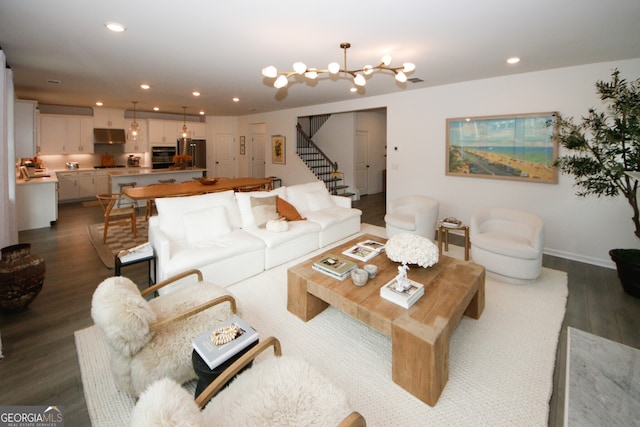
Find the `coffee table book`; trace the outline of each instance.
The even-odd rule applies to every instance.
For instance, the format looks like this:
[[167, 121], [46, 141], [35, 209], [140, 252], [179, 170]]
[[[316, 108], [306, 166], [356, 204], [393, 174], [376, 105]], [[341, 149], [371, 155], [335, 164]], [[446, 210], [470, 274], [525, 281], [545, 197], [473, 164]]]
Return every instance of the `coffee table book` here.
[[368, 248], [368, 247], [358, 244], [351, 247], [342, 253], [343, 254], [358, 260], [365, 262], [371, 259], [379, 254], [379, 252], [373, 249]]
[[[259, 333], [238, 316], [233, 317], [195, 338], [193, 342], [193, 347], [210, 369], [213, 369], [226, 361], [243, 350], [254, 342], [258, 341], [259, 337]], [[214, 344], [211, 339], [211, 335], [218, 329], [225, 326], [233, 325], [236, 324], [240, 329], [240, 334], [234, 339], [226, 344], [218, 345]]]
[[419, 299], [424, 295], [424, 285], [421, 284], [409, 279], [408, 280], [411, 286], [406, 290], [402, 292], [395, 289], [396, 277], [380, 288], [380, 296], [385, 299], [405, 308], [409, 308]]
[[374, 240], [368, 239], [367, 240], [360, 242], [357, 243], [358, 246], [364, 247], [375, 251], [379, 253], [381, 253], [385, 251], [385, 244], [382, 243]]
[[353, 262], [337, 256], [333, 254], [328, 254], [313, 263], [312, 268], [315, 270], [328, 275], [339, 280], [343, 280], [349, 275], [350, 271], [357, 267], [357, 264]]
[[153, 249], [150, 243], [147, 242], [132, 248], [120, 251], [117, 255], [122, 263], [127, 263], [136, 260], [148, 257], [153, 255]]

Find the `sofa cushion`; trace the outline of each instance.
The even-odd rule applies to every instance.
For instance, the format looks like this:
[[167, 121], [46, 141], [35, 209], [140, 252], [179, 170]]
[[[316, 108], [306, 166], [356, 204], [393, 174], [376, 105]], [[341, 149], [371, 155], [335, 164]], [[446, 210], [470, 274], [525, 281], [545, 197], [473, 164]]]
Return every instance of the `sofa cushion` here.
[[[308, 221], [295, 221], [289, 223], [289, 230], [282, 232], [274, 232], [266, 229], [256, 228], [246, 230], [253, 235], [261, 239], [265, 243], [267, 248], [272, 248], [294, 242], [298, 238], [302, 236], [307, 236], [313, 233], [318, 233], [320, 230], [320, 226], [316, 223]], [[296, 253], [292, 258], [302, 254]]]
[[285, 187], [280, 187], [271, 191], [235, 192], [235, 197], [239, 214], [239, 218], [242, 228], [253, 228], [257, 227], [253, 213], [251, 203], [251, 197], [266, 197], [277, 196], [284, 197], [285, 191], [286, 191]]
[[334, 206], [330, 208], [317, 211], [311, 211], [307, 213], [307, 219], [320, 225], [321, 229], [323, 230], [335, 224], [340, 223], [352, 217], [360, 216], [362, 212], [358, 209], [337, 207], [339, 206]]
[[215, 206], [224, 206], [227, 220], [231, 228], [240, 228], [242, 224], [233, 190], [229, 191], [184, 197], [159, 198], [155, 201], [158, 212], [158, 221], [159, 227], [167, 236], [171, 240], [185, 240], [185, 232], [183, 216], [187, 213]]
[[230, 233], [232, 230], [228, 222], [226, 215], [226, 211], [224, 206], [214, 206], [194, 211], [188, 212], [183, 216], [183, 220], [185, 231], [185, 237], [188, 244], [194, 246], [203, 241], [215, 240], [219, 236]]
[[270, 220], [277, 220], [279, 217], [276, 206], [276, 196], [270, 196], [266, 197], [250, 197], [250, 204], [252, 208], [252, 214], [254, 218], [255, 225], [258, 227], [265, 227]]
[[286, 196], [283, 197], [290, 203], [293, 204], [300, 213], [306, 214], [310, 209], [306, 195], [311, 192], [322, 190], [327, 191], [324, 182], [320, 181], [315, 181], [310, 183], [295, 185], [281, 188], [286, 188]]
[[279, 196], [276, 196], [276, 205], [277, 211], [281, 217], [283, 217], [288, 221], [293, 221], [304, 220], [307, 218], [302, 217], [294, 206]]
[[265, 243], [261, 240], [255, 237], [243, 230], [233, 230], [232, 232], [218, 237], [214, 240], [202, 241], [195, 247], [188, 246], [185, 241], [174, 241], [171, 250], [172, 251], [169, 269], [172, 271], [183, 271], [212, 263], [218, 261], [227, 259], [240, 254], [257, 250], [265, 247]]
[[491, 252], [511, 257], [531, 260], [536, 259], [540, 256], [541, 252], [532, 246], [529, 240], [510, 233], [501, 232], [493, 231], [495, 232], [479, 233], [474, 235], [473, 242], [473, 246]]
[[311, 211], [318, 211], [330, 208], [336, 205], [334, 203], [329, 192], [325, 189], [313, 191], [306, 194], [307, 202]]

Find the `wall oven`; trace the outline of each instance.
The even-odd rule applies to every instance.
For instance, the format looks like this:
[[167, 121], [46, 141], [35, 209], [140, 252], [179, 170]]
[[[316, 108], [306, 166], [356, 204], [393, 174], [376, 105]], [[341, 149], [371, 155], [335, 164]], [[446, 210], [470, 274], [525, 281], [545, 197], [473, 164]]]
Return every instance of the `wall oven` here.
[[174, 163], [173, 158], [176, 154], [176, 147], [166, 146], [152, 146], [152, 169], [160, 169], [169, 168]]

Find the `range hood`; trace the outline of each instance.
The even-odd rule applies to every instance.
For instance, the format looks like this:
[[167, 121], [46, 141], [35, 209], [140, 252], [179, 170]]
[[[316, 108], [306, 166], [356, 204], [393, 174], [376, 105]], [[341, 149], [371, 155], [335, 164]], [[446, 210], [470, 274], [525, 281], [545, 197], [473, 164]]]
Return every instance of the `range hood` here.
[[125, 135], [125, 129], [98, 128], [94, 128], [94, 144], [108, 144], [112, 145], [117, 144], [125, 144], [126, 140]]

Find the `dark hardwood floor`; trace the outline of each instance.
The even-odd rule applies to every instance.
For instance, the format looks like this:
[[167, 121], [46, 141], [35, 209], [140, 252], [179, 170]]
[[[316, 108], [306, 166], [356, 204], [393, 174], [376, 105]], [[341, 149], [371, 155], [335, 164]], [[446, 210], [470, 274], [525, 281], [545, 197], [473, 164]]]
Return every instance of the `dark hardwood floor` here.
[[[46, 279], [42, 292], [25, 312], [11, 314], [0, 314], [0, 330], [5, 358], [0, 361], [0, 405], [58, 405], [64, 407], [66, 426], [89, 426], [90, 422], [85, 404], [73, 333], [92, 324], [90, 313], [91, 297], [96, 286], [113, 272], [102, 265], [89, 240], [85, 226], [102, 221], [102, 212], [99, 207], [84, 207], [79, 203], [60, 205], [58, 222], [54, 227], [20, 232], [20, 242], [31, 243], [33, 252], [44, 256], [47, 268]], [[550, 402], [549, 426], [561, 425], [563, 414], [564, 361], [566, 350], [566, 327], [571, 326], [640, 349], [640, 300], [627, 295], [622, 290], [615, 271], [545, 255], [544, 266], [568, 272], [569, 282], [569, 295], [566, 314], [559, 343], [554, 378], [554, 392]], [[362, 222], [384, 226], [385, 199], [382, 193], [362, 197], [352, 205], [363, 210]], [[137, 283], [146, 284], [146, 264], [128, 266], [125, 274]]]

